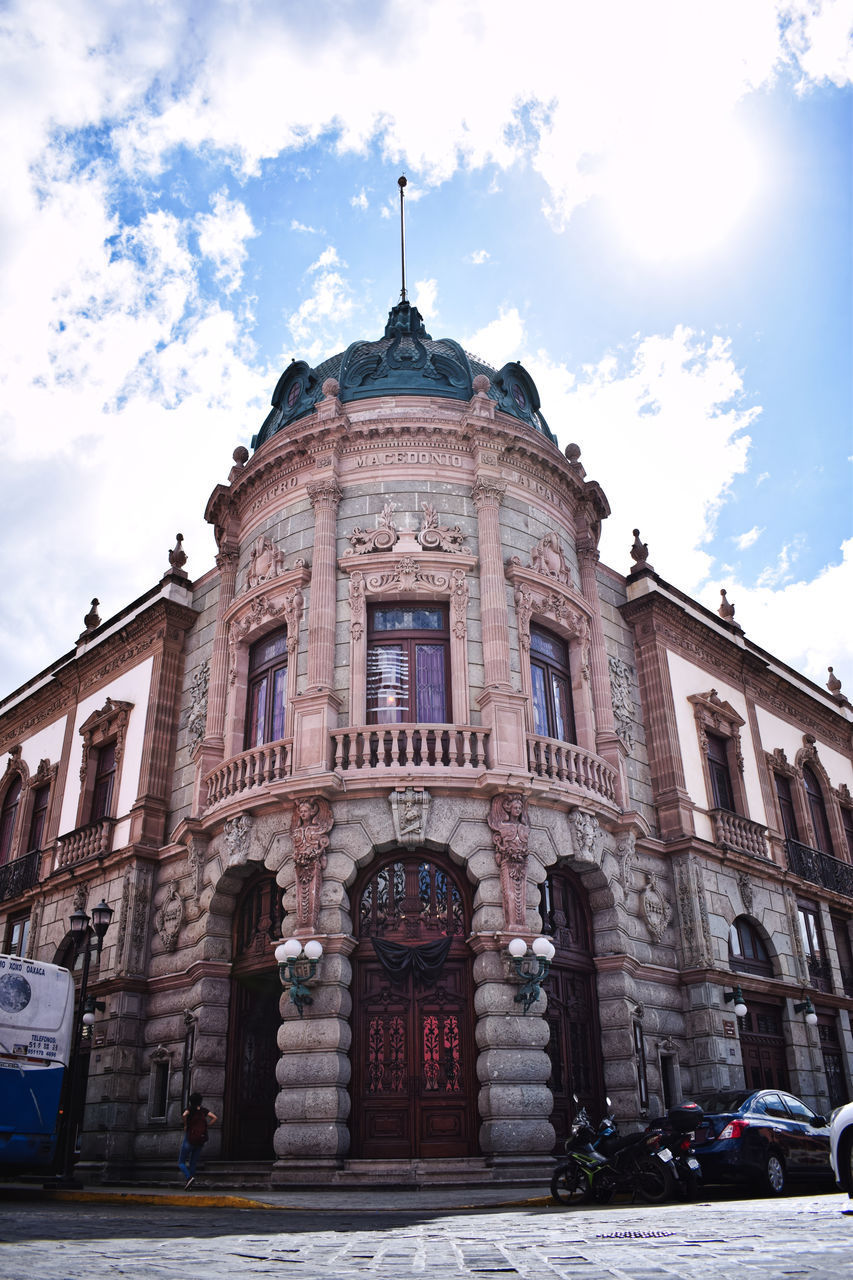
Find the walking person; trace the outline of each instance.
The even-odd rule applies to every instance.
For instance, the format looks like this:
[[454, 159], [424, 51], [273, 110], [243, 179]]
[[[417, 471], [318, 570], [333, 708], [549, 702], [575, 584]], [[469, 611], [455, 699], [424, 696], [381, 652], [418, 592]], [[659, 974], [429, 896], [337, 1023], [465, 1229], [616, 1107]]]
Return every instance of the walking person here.
[[186, 1180], [185, 1189], [189, 1188], [194, 1182], [197, 1163], [204, 1145], [208, 1139], [208, 1126], [216, 1122], [217, 1116], [203, 1106], [202, 1094], [193, 1091], [189, 1098], [189, 1107], [183, 1114], [184, 1132], [179, 1155], [178, 1165]]

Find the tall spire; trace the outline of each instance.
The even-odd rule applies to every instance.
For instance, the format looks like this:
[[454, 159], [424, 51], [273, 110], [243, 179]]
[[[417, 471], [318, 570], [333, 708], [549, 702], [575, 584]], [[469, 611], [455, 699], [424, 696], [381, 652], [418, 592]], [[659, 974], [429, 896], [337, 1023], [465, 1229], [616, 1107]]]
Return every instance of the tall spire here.
[[405, 234], [404, 199], [404, 190], [407, 184], [406, 176], [402, 174], [398, 180], [398, 185], [400, 189], [400, 214], [401, 248], [402, 284], [400, 302], [407, 302], [406, 275]]

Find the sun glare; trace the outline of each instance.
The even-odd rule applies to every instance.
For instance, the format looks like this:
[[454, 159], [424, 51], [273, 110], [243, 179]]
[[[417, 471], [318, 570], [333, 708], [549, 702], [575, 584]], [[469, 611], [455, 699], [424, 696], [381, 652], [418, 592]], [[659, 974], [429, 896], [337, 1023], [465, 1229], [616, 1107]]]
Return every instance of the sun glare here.
[[725, 127], [718, 122], [706, 132], [672, 131], [620, 152], [607, 167], [603, 193], [607, 215], [633, 254], [650, 259], [671, 259], [704, 254], [729, 239], [756, 196], [761, 179], [761, 164], [757, 150], [735, 124]]

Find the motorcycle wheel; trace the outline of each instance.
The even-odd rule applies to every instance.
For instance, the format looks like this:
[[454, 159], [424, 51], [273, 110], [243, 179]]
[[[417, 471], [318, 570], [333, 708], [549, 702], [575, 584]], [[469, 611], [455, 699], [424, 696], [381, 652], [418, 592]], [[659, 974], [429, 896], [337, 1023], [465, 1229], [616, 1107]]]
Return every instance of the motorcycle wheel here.
[[594, 1175], [590, 1189], [592, 1200], [599, 1204], [609, 1204], [614, 1195], [616, 1188], [616, 1180], [613, 1174], [608, 1170], [602, 1170]]
[[668, 1167], [656, 1158], [652, 1157], [639, 1163], [634, 1176], [634, 1184], [637, 1196], [646, 1203], [656, 1204], [664, 1202], [673, 1193], [674, 1179]]
[[586, 1177], [573, 1161], [557, 1167], [552, 1176], [550, 1185], [551, 1195], [554, 1202], [563, 1205], [578, 1204], [587, 1198], [589, 1191]]

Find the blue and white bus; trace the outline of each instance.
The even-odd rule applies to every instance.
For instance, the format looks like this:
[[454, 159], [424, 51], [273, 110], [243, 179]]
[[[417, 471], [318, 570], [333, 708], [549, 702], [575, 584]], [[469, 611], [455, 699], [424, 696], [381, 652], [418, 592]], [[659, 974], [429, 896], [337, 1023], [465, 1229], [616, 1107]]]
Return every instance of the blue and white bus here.
[[62, 1092], [71, 1051], [75, 995], [73, 977], [67, 968], [0, 953], [0, 1171], [44, 1170], [53, 1164], [56, 1150]]

